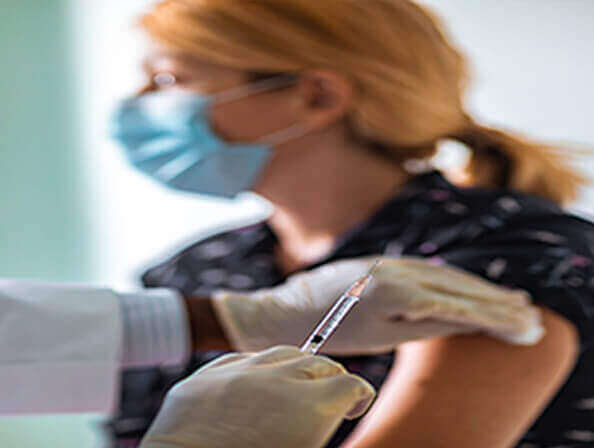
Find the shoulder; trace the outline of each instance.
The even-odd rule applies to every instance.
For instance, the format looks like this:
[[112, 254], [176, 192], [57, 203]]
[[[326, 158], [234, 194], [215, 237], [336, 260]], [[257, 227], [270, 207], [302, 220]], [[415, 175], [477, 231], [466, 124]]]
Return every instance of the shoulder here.
[[539, 244], [543, 246], [572, 247], [580, 252], [593, 254], [594, 248], [594, 224], [586, 219], [567, 212], [557, 204], [541, 197], [508, 190], [467, 189], [454, 187], [455, 195], [468, 205], [470, 219], [479, 222], [484, 228], [487, 239], [497, 239], [503, 241], [514, 241]]
[[594, 343], [594, 225], [587, 220], [567, 213], [553, 202], [534, 196], [506, 190], [455, 187], [441, 176], [428, 176], [411, 198], [411, 202], [422, 203], [429, 211], [427, 215], [408, 223], [414, 230], [414, 238], [409, 241], [405, 254], [433, 258], [437, 263], [445, 262], [481, 276], [492, 282], [528, 291], [536, 303], [552, 310], [561, 315], [579, 329], [583, 342]]
[[[409, 225], [413, 224], [420, 229], [425, 229], [425, 233], [418, 231], [419, 243], [428, 242], [434, 252], [448, 245], [494, 242], [509, 243], [514, 242], [552, 247], [553, 246], [571, 247], [585, 255], [594, 253], [594, 224], [588, 220], [568, 213], [555, 203], [540, 197], [506, 189], [465, 188], [452, 185], [441, 175], [435, 172], [420, 177], [413, 183], [407, 193], [406, 215], [409, 219]], [[423, 213], [414, 213], [421, 209]]]
[[[471, 247], [477, 255], [500, 252], [514, 255], [514, 259], [528, 259], [532, 261], [547, 259], [551, 260], [566, 259], [574, 267], [592, 269], [594, 265], [594, 224], [586, 219], [567, 212], [551, 201], [536, 196], [508, 190], [461, 188], [451, 186], [452, 196], [466, 207], [465, 217], [460, 217], [458, 221], [466, 224], [460, 230], [471, 230], [470, 235], [461, 235], [465, 247]], [[449, 248], [455, 250], [456, 244]]]
[[558, 205], [545, 199], [511, 190], [475, 188], [462, 188], [451, 184], [439, 173], [433, 172], [414, 179], [405, 189], [402, 196], [389, 207], [383, 217], [385, 225], [389, 223], [395, 228], [402, 226], [393, 233], [396, 246], [401, 247], [404, 254], [422, 256], [435, 256], [442, 252], [481, 246], [492, 249], [498, 244], [509, 247], [513, 244], [551, 246], [563, 245], [576, 248], [583, 255], [593, 251], [594, 227], [591, 222], [564, 212]]

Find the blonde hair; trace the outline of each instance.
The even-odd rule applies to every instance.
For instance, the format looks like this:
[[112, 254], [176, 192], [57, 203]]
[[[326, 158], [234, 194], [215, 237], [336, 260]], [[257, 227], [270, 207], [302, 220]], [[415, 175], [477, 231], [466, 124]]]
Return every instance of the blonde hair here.
[[466, 60], [452, 45], [436, 18], [425, 9], [408, 0], [166, 0], [142, 18], [142, 24], [152, 37], [173, 48], [196, 55], [214, 63], [254, 73], [295, 73], [314, 68], [333, 69], [349, 79], [355, 90], [354, 105], [348, 117], [348, 123], [356, 136], [389, 152], [391, 156], [402, 163], [409, 158], [426, 158], [433, 155], [440, 139], [453, 139], [463, 143], [473, 152], [467, 169], [473, 184], [513, 188], [561, 202], [573, 199], [584, 179], [570, 168], [560, 152], [546, 145], [533, 143], [513, 135], [477, 124], [465, 111], [463, 101], [468, 75]]

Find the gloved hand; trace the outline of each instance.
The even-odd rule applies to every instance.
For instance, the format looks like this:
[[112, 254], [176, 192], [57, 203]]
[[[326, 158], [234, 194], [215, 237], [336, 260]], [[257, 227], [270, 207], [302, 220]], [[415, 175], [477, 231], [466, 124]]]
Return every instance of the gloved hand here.
[[[363, 294], [362, 299], [322, 350], [327, 353], [342, 355], [382, 353], [389, 351], [399, 344], [412, 340], [481, 331], [512, 343], [521, 344], [532, 344], [537, 342], [543, 334], [539, 311], [531, 305], [527, 292], [503, 288], [474, 275], [452, 267], [434, 265], [422, 259], [406, 257], [396, 258], [379, 257], [383, 263], [375, 270], [374, 279]], [[226, 334], [235, 348], [244, 351], [259, 350], [273, 345], [301, 343], [338, 297], [356, 280], [362, 276], [378, 257], [346, 260], [328, 264], [311, 271], [294, 275], [278, 287], [248, 293], [221, 291], [214, 294], [213, 305]]]
[[173, 387], [167, 395], [156, 419], [143, 440], [140, 448], [246, 448], [279, 447], [287, 448], [322, 447], [345, 417], [354, 418], [364, 414], [376, 395], [373, 387], [359, 377], [347, 373], [342, 366], [326, 358], [302, 353], [295, 347], [275, 347], [264, 352], [253, 354], [230, 354], [217, 359]]

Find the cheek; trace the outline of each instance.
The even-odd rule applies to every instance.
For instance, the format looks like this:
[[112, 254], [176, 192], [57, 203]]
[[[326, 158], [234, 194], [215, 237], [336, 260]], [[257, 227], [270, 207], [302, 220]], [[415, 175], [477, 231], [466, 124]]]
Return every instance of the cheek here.
[[255, 141], [274, 132], [285, 129], [294, 124], [296, 119], [289, 106], [270, 101], [258, 100], [254, 98], [227, 104], [217, 104], [212, 107], [210, 119], [214, 129], [222, 138], [228, 141], [241, 141], [248, 142]]

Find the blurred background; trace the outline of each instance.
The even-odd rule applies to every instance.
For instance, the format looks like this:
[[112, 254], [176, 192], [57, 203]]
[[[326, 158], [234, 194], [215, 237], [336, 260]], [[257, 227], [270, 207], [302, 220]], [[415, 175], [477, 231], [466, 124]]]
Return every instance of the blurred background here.
[[[269, 212], [267, 204], [248, 193], [232, 202], [169, 192], [129, 168], [108, 136], [108, 118], [118, 100], [136, 90], [143, 80], [139, 62], [143, 56], [145, 42], [135, 28], [135, 19], [153, 0], [0, 0], [0, 265], [0, 276], [62, 281], [91, 282], [125, 290], [137, 286], [140, 271], [204, 234], [261, 218]], [[592, 56], [594, 4], [591, 0], [494, 0], [478, 2], [463, 0], [424, 0], [445, 18], [452, 35], [472, 60], [475, 81], [469, 95], [470, 110], [488, 123], [502, 125], [554, 142], [568, 143], [578, 148], [594, 148], [594, 125], [592, 118], [594, 63]], [[48, 416], [0, 419], [0, 447], [58, 446], [84, 448], [102, 446], [94, 428], [101, 416]], [[594, 217], [594, 189], [588, 189], [572, 207], [573, 212]], [[448, 164], [459, 159], [456, 147], [445, 145], [438, 161]], [[577, 162], [594, 178], [594, 159], [585, 157]]]

